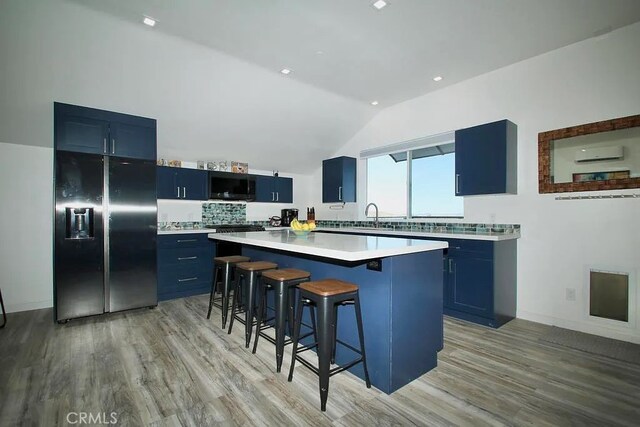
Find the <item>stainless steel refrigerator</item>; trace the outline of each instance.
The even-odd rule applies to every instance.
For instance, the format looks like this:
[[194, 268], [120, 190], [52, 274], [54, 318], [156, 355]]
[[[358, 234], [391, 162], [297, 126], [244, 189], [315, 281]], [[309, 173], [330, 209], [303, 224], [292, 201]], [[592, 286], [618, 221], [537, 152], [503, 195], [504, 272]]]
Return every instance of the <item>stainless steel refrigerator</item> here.
[[74, 318], [143, 307], [157, 306], [156, 237], [157, 231], [156, 162], [149, 160], [140, 160], [64, 151], [56, 151], [55, 172], [54, 292], [56, 320], [62, 322]]

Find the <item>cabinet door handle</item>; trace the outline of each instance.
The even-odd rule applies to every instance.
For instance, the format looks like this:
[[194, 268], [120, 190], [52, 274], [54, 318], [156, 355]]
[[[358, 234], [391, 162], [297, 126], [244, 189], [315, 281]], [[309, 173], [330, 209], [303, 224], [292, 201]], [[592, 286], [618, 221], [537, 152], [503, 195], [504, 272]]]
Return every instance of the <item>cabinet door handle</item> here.
[[187, 260], [197, 259], [199, 257], [195, 256], [190, 256], [192, 257], [177, 257], [178, 261]]
[[198, 280], [198, 277], [190, 277], [192, 278], [178, 279], [178, 281], [179, 283], [191, 281]]
[[272, 192], [272, 201], [275, 201], [275, 192]]
[[279, 192], [276, 192], [276, 201], [279, 201]]
[[337, 189], [339, 190], [338, 193], [338, 200], [341, 201], [342, 201], [342, 186], [341, 186]]
[[177, 242], [178, 243], [192, 242], [196, 242], [198, 240], [196, 239], [178, 239]]
[[177, 198], [180, 198], [180, 188], [178, 185], [177, 190]]
[[112, 140], [112, 154], [115, 154], [116, 148], [116, 142], [115, 138], [113, 139]]
[[460, 174], [456, 174], [455, 177], [455, 193], [458, 194], [459, 194], [459, 180]]
[[183, 187], [183, 198], [186, 198], [186, 187]]
[[454, 259], [450, 258], [448, 260], [448, 269], [449, 273], [453, 273], [453, 260]]
[[107, 154], [107, 138], [103, 138], [103, 153]]

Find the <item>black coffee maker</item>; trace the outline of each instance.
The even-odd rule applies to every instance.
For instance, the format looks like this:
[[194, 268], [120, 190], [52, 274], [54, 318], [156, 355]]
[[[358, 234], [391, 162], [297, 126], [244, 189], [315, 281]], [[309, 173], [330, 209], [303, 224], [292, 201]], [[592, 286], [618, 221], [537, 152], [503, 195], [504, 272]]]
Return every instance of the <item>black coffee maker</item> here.
[[290, 226], [292, 220], [298, 218], [298, 209], [282, 209], [281, 212], [281, 226], [285, 226], [286, 227]]

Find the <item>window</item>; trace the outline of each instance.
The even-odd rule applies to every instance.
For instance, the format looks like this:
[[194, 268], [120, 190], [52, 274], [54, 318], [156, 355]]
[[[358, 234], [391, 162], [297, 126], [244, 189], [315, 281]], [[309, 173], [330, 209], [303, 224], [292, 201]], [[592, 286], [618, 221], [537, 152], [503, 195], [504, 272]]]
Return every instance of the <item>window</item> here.
[[374, 202], [379, 208], [379, 217], [419, 218], [426, 217], [463, 217], [463, 197], [455, 197], [455, 142], [448, 141], [437, 145], [415, 148], [367, 157], [367, 203]]

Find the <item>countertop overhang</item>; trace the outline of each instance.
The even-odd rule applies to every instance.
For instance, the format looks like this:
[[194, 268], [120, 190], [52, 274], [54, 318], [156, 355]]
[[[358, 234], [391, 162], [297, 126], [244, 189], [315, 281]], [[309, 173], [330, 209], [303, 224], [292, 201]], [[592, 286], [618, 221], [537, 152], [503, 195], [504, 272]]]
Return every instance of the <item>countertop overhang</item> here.
[[259, 232], [213, 233], [207, 235], [210, 239], [237, 243], [259, 247], [346, 261], [361, 261], [369, 259], [380, 258], [445, 249], [449, 246], [447, 242], [403, 238], [331, 233], [322, 233], [312, 232], [306, 236], [299, 236], [288, 229], [273, 230]]

